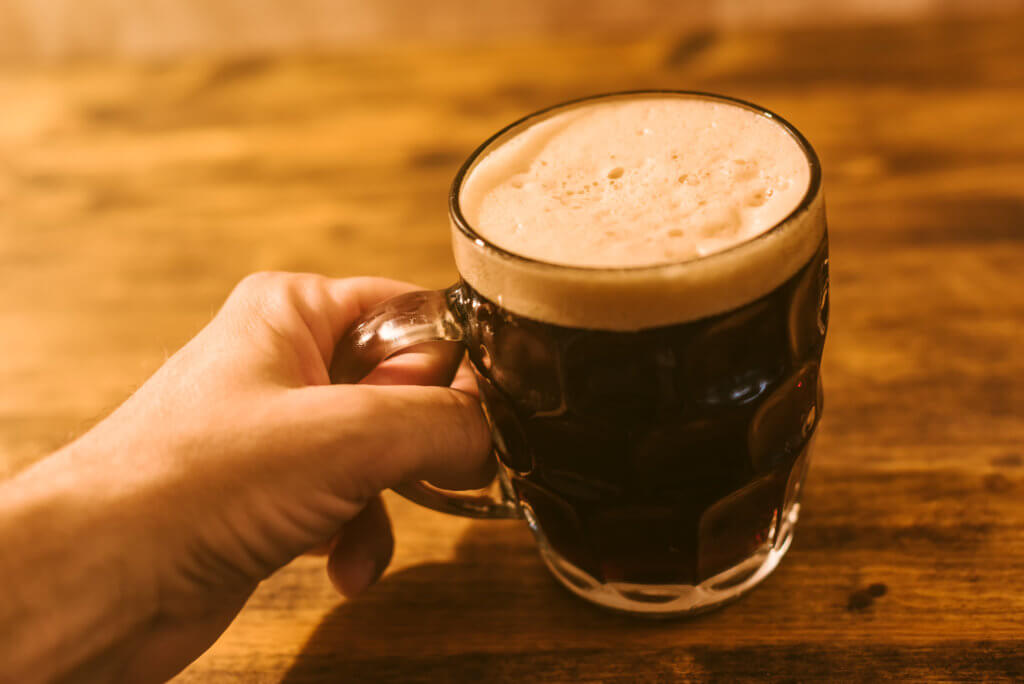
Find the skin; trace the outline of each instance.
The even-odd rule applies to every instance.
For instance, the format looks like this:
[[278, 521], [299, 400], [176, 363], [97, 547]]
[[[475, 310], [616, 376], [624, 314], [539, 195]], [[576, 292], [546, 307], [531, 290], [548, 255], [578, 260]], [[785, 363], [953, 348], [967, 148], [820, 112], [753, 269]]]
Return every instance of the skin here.
[[449, 343], [426, 344], [387, 360], [358, 384], [331, 385], [328, 374], [332, 351], [343, 332], [375, 303], [416, 288], [391, 280], [363, 278], [336, 280], [313, 275], [266, 273], [248, 277], [237, 287], [211, 322], [108, 418], [70, 444], [0, 485], [0, 665], [0, 681], [155, 682], [168, 679], [197, 657], [224, 631], [259, 582], [302, 553], [326, 552], [328, 576], [341, 593], [352, 598], [375, 582], [390, 561], [393, 544], [391, 526], [379, 493], [386, 488], [423, 478], [452, 489], [482, 486], [493, 474], [489, 434], [468, 368], [458, 364], [462, 349]]

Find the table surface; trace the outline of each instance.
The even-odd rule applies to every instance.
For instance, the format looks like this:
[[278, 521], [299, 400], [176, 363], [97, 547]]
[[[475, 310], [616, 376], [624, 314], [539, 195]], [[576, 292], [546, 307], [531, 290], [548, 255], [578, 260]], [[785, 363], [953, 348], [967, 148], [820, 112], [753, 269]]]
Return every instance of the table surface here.
[[826, 408], [794, 546], [776, 573], [752, 594], [724, 610], [689, 621], [645, 622], [603, 612], [571, 597], [548, 577], [523, 523], [470, 521], [427, 512], [388, 494], [398, 540], [394, 564], [375, 589], [352, 602], [334, 595], [318, 558], [301, 558], [264, 583], [225, 635], [178, 679], [182, 682], [489, 681], [650, 681], [698, 678], [997, 680], [1024, 676], [1024, 413], [1024, 284], [1024, 15], [942, 24], [660, 35], [634, 39], [511, 39], [477, 47], [384, 45], [319, 56], [137, 63], [93, 63], [0, 70], [0, 475], [9, 474], [58, 446], [108, 412], [207, 320], [237, 279], [257, 268], [388, 275], [439, 288], [455, 278], [447, 237], [446, 192], [457, 165], [487, 134], [534, 108], [589, 93], [645, 87], [704, 89], [751, 99], [785, 115], [811, 139], [823, 160], [832, 243], [832, 322], [825, 359]]
[[480, 40], [527, 35], [553, 38], [597, 32], [613, 34], [693, 30], [706, 27], [750, 27], [839, 24], [860, 21], [914, 20], [996, 15], [1022, 7], [1022, 0], [862, 0], [824, 3], [819, 0], [785, 0], [781, 2], [750, 2], [746, 0], [647, 0], [621, 3], [615, 0], [495, 0], [487, 2], [460, 0], [430, 0], [428, 13], [421, 0], [173, 0], [104, 0], [100, 3], [77, 0], [0, 0], [0, 60], [43, 60], [79, 57], [171, 58], [199, 54], [243, 54], [258, 51], [286, 52], [333, 49], [340, 45], [368, 45], [384, 39], [443, 40]]

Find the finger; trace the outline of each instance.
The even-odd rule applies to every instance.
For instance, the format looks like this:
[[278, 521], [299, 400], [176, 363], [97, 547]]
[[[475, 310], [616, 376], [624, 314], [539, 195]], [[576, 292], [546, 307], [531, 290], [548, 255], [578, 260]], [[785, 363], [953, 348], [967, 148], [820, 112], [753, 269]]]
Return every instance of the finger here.
[[490, 433], [477, 398], [449, 388], [415, 386], [328, 385], [296, 389], [287, 395], [288, 405], [278, 418], [289, 421], [289, 451], [299, 456], [313, 481], [322, 481], [335, 493], [352, 500], [363, 500], [382, 490], [408, 481], [426, 479], [445, 487], [463, 489], [478, 486], [490, 454]]
[[362, 592], [376, 581], [385, 570], [391, 559], [394, 545], [391, 524], [384, 504], [379, 496], [373, 496], [361, 512], [346, 523], [337, 537], [329, 553], [327, 565], [328, 575], [336, 589], [345, 596], [350, 598]]
[[372, 308], [381, 302], [404, 293], [423, 289], [413, 284], [384, 278], [362, 277], [335, 279], [315, 274], [275, 272], [262, 272], [249, 275], [239, 283], [226, 303], [221, 315], [230, 320], [243, 331], [251, 326], [253, 320], [262, 321], [293, 340], [301, 338], [304, 333], [311, 337], [325, 365], [329, 364], [335, 346], [343, 333]]
[[432, 342], [414, 346], [387, 359], [360, 381], [364, 384], [381, 385], [429, 385], [446, 386], [451, 385], [465, 348], [460, 344], [449, 342]]
[[490, 486], [497, 475], [498, 462], [493, 454], [489, 454], [474, 471], [458, 474], [457, 478], [442, 474], [428, 477], [427, 481], [432, 485], [441, 489], [456, 490], [471, 490], [484, 489]]
[[[225, 306], [224, 315], [235, 327], [234, 335], [251, 329], [253, 320], [258, 321], [275, 334], [284, 336], [294, 348], [309, 349], [310, 353], [299, 357], [308, 359], [316, 355], [321, 359], [312, 367], [307, 363], [301, 364], [301, 372], [295, 374], [304, 379], [304, 384], [324, 384], [328, 382], [325, 370], [329, 366], [339, 339], [357, 321], [378, 304], [391, 298], [420, 288], [410, 283], [381, 278], [365, 277], [333, 279], [313, 274], [264, 272], [250, 275], [239, 284]], [[454, 369], [463, 348], [458, 344], [437, 342], [419, 345], [395, 355], [378, 366], [363, 381], [369, 384], [434, 384], [446, 386], [451, 382]]]
[[[360, 382], [366, 384], [397, 385], [449, 385], [475, 397], [479, 396], [476, 380], [462, 346], [457, 344], [443, 342], [420, 345], [412, 351], [401, 353], [389, 359]], [[435, 486], [449, 489], [482, 488], [490, 484], [496, 475], [497, 462], [493, 457], [485, 459], [476, 472], [458, 476], [459, 487], [444, 482], [447, 478], [431, 482]]]
[[467, 355], [463, 357], [461, 362], [450, 385], [453, 389], [477, 398], [479, 398], [479, 389], [476, 375], [473, 369], [472, 364]]
[[331, 311], [331, 349], [351, 326], [381, 302], [405, 293], [426, 289], [411, 283], [378, 277], [352, 277], [340, 279], [323, 278], [321, 283], [326, 294], [336, 305]]
[[[444, 342], [420, 345], [390, 358], [360, 382], [367, 384], [390, 385], [449, 385], [475, 397], [479, 396], [476, 379], [462, 345]], [[496, 458], [490, 457], [483, 461], [475, 473], [467, 473], [452, 481], [448, 478], [442, 477], [431, 482], [434, 486], [451, 489], [474, 489], [487, 487], [496, 477], [497, 463]]]
[[[479, 401], [479, 390], [477, 382], [477, 378], [468, 355], [464, 355], [453, 379], [450, 385], [452, 389], [473, 397]], [[494, 457], [492, 452], [480, 465], [474, 473], [467, 473], [458, 481], [466, 487], [472, 489], [488, 487], [497, 475], [497, 461]], [[430, 481], [435, 486], [452, 489], [461, 488], [450, 484], [445, 484], [443, 477], [441, 480]]]

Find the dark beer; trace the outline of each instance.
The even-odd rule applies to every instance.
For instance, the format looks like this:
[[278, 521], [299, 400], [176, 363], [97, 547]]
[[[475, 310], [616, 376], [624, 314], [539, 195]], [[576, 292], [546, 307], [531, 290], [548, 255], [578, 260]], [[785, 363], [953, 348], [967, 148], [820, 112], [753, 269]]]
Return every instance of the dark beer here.
[[479, 147], [455, 176], [449, 200], [453, 254], [461, 281], [447, 290], [404, 294], [372, 309], [339, 343], [330, 375], [337, 383], [360, 378], [390, 354], [424, 341], [443, 340], [463, 342], [476, 375], [499, 459], [502, 490], [466, 495], [408, 482], [396, 491], [435, 510], [483, 518], [523, 516], [550, 571], [571, 591], [596, 604], [633, 614], [682, 615], [712, 609], [754, 588], [774, 570], [790, 546], [822, 404], [820, 367], [829, 314], [828, 243], [820, 165], [807, 140], [781, 117], [746, 102], [700, 92], [642, 91], [596, 96], [545, 109], [508, 126]]
[[534, 529], [556, 553], [600, 583], [696, 585], [740, 563], [777, 539], [793, 506], [806, 469], [809, 441], [823, 409], [819, 366], [829, 313], [827, 237], [823, 236], [811, 259], [780, 285], [747, 305], [697, 320], [634, 331], [610, 331], [558, 325], [517, 315], [478, 293], [466, 282], [451, 295], [450, 308], [464, 324], [468, 349], [495, 434], [496, 449], [517, 498]]

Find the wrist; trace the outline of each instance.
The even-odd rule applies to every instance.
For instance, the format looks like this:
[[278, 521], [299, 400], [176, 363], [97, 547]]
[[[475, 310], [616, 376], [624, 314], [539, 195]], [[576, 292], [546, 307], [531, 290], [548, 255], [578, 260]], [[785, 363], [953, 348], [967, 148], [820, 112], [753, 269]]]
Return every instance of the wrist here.
[[7, 600], [0, 607], [0, 622], [6, 633], [0, 644], [0, 658], [16, 681], [49, 680], [71, 672], [119, 644], [156, 615], [156, 588], [144, 565], [137, 562], [141, 551], [133, 535], [135, 524], [124, 505], [107, 499], [117, 494], [102, 491], [102, 484], [76, 475], [75, 460], [68, 452], [59, 452], [0, 487], [0, 576], [4, 577]]

